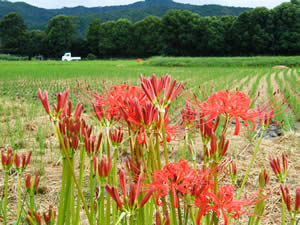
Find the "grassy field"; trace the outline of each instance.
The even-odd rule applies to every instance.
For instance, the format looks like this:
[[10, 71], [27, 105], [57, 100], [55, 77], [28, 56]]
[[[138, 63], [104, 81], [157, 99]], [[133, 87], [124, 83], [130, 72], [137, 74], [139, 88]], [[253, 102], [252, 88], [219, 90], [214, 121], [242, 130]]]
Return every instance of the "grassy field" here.
[[[56, 189], [47, 189], [47, 182], [58, 181], [53, 173], [60, 170], [56, 163], [60, 160], [56, 151], [58, 147], [54, 140], [55, 136], [40, 103], [37, 93], [38, 88], [48, 91], [50, 103], [54, 104], [56, 92], [61, 92], [68, 88], [72, 89], [70, 97], [73, 102], [77, 102], [76, 81], [85, 82], [96, 90], [100, 90], [104, 79], [109, 85], [119, 83], [140, 84], [139, 75], [150, 76], [155, 73], [158, 77], [167, 73], [179, 81], [184, 81], [185, 91], [190, 91], [200, 96], [199, 87], [208, 94], [218, 90], [241, 90], [253, 98], [259, 95], [257, 102], [262, 103], [272, 97], [274, 92], [280, 89], [280, 99], [284, 99], [292, 107], [276, 117], [276, 124], [282, 128], [285, 134], [279, 143], [269, 139], [263, 143], [264, 153], [260, 156], [263, 161], [258, 163], [268, 165], [265, 159], [268, 153], [274, 154], [283, 151], [296, 153], [295, 160], [291, 160], [291, 173], [295, 175], [295, 179], [291, 179], [293, 188], [297, 183], [297, 170], [297, 156], [300, 152], [295, 150], [298, 143], [296, 139], [299, 132], [296, 128], [299, 124], [300, 118], [300, 87], [299, 83], [300, 75], [299, 57], [290, 57], [270, 58], [258, 57], [256, 58], [187, 58], [183, 59], [173, 58], [155, 58], [139, 63], [133, 60], [79, 61], [81, 62], [37, 61], [0, 61], [0, 149], [10, 146], [17, 151], [33, 150], [33, 160], [32, 167], [39, 168], [45, 173], [42, 184], [46, 189], [46, 194], [39, 196], [39, 203], [43, 204], [43, 198], [56, 205], [58, 199], [51, 196], [57, 196]], [[245, 132], [243, 139], [233, 141], [232, 148], [234, 149], [232, 157], [241, 160], [240, 167], [247, 165], [248, 161], [247, 154], [252, 152], [254, 148], [250, 141], [252, 137]], [[277, 224], [277, 219], [268, 218], [268, 224]], [[14, 199], [12, 197], [10, 205], [13, 212]], [[286, 65], [291, 67], [280, 67], [274, 68], [275, 65]], [[247, 155], [238, 154], [239, 149]], [[251, 177], [251, 182], [256, 183], [255, 178]], [[271, 199], [273, 205], [277, 200]]]

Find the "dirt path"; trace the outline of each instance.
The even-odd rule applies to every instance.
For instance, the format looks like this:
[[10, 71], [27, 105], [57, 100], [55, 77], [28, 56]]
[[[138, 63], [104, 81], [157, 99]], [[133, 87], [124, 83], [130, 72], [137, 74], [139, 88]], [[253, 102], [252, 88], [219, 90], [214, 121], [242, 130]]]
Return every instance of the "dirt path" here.
[[280, 89], [278, 84], [276, 80], [275, 81], [276, 72], [275, 72], [271, 74], [271, 86], [273, 90], [273, 92], [274, 92]]
[[231, 91], [235, 91], [236, 90], [243, 91], [241, 90], [240, 90], [240, 86], [247, 81], [249, 75], [246, 76], [239, 81], [237, 82], [233, 82], [235, 83], [234, 86], [229, 90]]
[[258, 88], [259, 93], [260, 91], [260, 96], [259, 100], [263, 102], [266, 102], [269, 98], [270, 96], [268, 94], [268, 89], [267, 76], [270, 74], [266, 74], [261, 78]]
[[256, 75], [252, 77], [248, 83], [246, 84], [245, 85], [241, 91], [242, 91], [248, 95], [250, 95], [251, 89], [253, 85], [257, 79], [259, 75], [257, 73]]

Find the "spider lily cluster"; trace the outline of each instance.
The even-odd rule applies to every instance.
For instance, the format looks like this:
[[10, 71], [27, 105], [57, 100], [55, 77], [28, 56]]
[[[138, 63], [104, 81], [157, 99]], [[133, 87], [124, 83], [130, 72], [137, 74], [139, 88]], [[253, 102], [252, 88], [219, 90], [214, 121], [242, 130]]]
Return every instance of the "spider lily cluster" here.
[[[201, 225], [231, 224], [233, 220], [239, 220], [241, 215], [248, 215], [250, 224], [259, 224], [265, 212], [265, 201], [268, 195], [265, 190], [270, 178], [269, 172], [264, 168], [258, 176], [259, 190], [249, 198], [242, 194], [265, 131], [277, 113], [272, 101], [258, 106], [256, 110], [252, 108], [253, 102], [248, 96], [241, 92], [219, 91], [201, 101], [194, 95], [183, 89], [183, 82], [172, 81], [171, 76], [167, 75], [157, 78], [154, 74], [150, 79], [140, 75], [141, 87], [122, 84], [109, 87], [104, 83], [102, 91], [98, 92], [78, 82], [78, 95], [81, 101], [73, 111], [72, 102], [68, 101], [69, 89], [62, 93], [57, 94], [57, 101], [52, 110], [49, 104], [47, 91], [38, 90], [38, 94], [53, 127], [58, 141], [62, 163], [62, 179], [59, 200], [56, 211], [50, 206], [48, 212], [43, 213], [43, 218], [34, 202], [35, 193], [40, 179], [37, 171], [33, 180], [29, 174], [25, 180], [26, 188], [30, 195], [31, 202], [26, 217], [27, 223], [32, 225], [41, 224], [82, 224], [80, 214], [83, 207], [89, 225], [128, 224], [151, 224]], [[235, 162], [227, 157], [230, 147], [228, 128], [233, 120], [235, 124], [234, 135], [239, 135], [242, 123], [248, 130], [254, 130], [258, 122], [263, 130], [241, 185], [237, 184], [237, 168]], [[285, 183], [287, 175], [287, 160], [285, 155], [282, 156], [283, 170], [280, 166], [280, 160], [270, 157], [270, 165], [281, 184], [283, 216], [288, 211], [290, 215], [290, 224], [294, 225], [299, 208], [300, 196], [297, 188], [295, 199], [295, 208], [291, 207], [291, 195]], [[2, 151], [2, 164], [7, 177], [14, 161], [18, 170], [21, 174], [29, 163], [31, 152], [28, 157], [22, 156], [22, 164], [19, 156], [9, 148], [6, 154]], [[95, 123], [91, 126], [82, 113], [84, 104], [91, 109]], [[176, 155], [181, 157], [178, 161], [172, 157], [171, 144], [183, 137], [185, 142], [176, 149]], [[200, 135], [201, 145], [195, 143], [195, 133]], [[84, 178], [88, 172], [88, 183]], [[6, 220], [6, 210], [3, 216]], [[18, 212], [18, 218], [23, 216]], [[183, 107], [178, 106], [178, 101]], [[74, 170], [79, 167], [79, 172]], [[285, 222], [285, 216], [281, 221]]]

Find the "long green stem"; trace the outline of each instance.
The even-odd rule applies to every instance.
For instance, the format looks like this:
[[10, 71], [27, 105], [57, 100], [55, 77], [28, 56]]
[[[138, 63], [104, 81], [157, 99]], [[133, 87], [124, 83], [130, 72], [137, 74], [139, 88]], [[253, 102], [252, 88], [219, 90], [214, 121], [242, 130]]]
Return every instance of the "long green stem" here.
[[80, 198], [83, 203], [84, 208], [90, 224], [92, 224], [92, 223], [86, 202], [82, 193], [81, 188], [78, 183], [72, 164], [68, 156], [67, 150], [64, 147], [64, 143], [63, 139], [61, 135], [58, 127], [56, 127], [56, 133], [59, 139], [62, 144], [63, 147], [62, 148], [63, 154], [65, 157], [68, 165], [70, 169], [71, 174], [74, 180], [74, 182], [78, 191], [79, 195]]
[[[72, 193], [71, 190], [72, 176], [67, 176], [66, 185], [64, 200], [65, 200], [64, 203], [65, 222], [65, 224], [70, 224], [71, 216], [71, 197]], [[67, 174], [71, 173], [70, 172], [70, 167], [67, 167]], [[72, 163], [72, 158], [71, 161]], [[68, 155], [67, 157], [69, 157]]]
[[17, 212], [17, 222], [18, 220], [17, 225], [18, 225], [20, 221], [21, 211], [22, 204], [21, 201], [22, 198], [21, 193], [22, 195], [21, 188], [21, 173], [19, 172], [17, 177], [18, 179], [18, 197]]
[[[79, 186], [82, 188], [83, 179], [85, 159], [85, 149], [82, 147], [80, 151], [80, 164], [79, 181]], [[76, 221], [72, 224], [77, 225], [79, 224], [80, 214], [80, 199], [81, 198], [77, 197], [77, 204], [76, 213], [76, 217], [74, 221]]]
[[284, 225], [286, 224], [285, 218], [286, 216], [285, 204], [283, 196], [282, 197], [281, 201], [282, 205], [281, 203], [282, 207], [281, 220], [282, 221], [281, 224]]
[[7, 215], [7, 206], [8, 202], [7, 204], [8, 190], [8, 171], [5, 171], [5, 178], [4, 183], [5, 189], [4, 194], [4, 198], [3, 213], [3, 224], [6, 225]]
[[67, 170], [66, 160], [64, 159], [63, 158], [62, 165], [63, 169], [62, 174], [62, 179], [61, 188], [60, 197], [58, 213], [58, 217], [57, 224], [59, 225], [63, 225], [64, 223], [65, 216], [64, 213], [64, 204], [65, 190], [65, 186], [67, 173], [66, 169]]
[[90, 176], [89, 174], [90, 178], [90, 215], [92, 223], [90, 223], [90, 225], [94, 224], [94, 177], [93, 164], [93, 160], [91, 157], [90, 164]]
[[164, 149], [165, 161], [167, 165], [168, 163], [168, 153], [167, 144], [165, 131], [164, 116], [165, 113], [163, 112], [160, 113], [161, 121], [161, 130], [163, 137], [163, 143]]
[[[110, 225], [111, 223], [111, 197], [108, 193], [108, 195], [106, 195], [106, 225]], [[110, 145], [109, 138], [107, 135], [107, 158], [111, 157], [110, 156]], [[111, 174], [108, 174], [108, 183], [110, 186], [112, 181], [111, 178]]]
[[261, 136], [258, 143], [256, 147], [253, 155], [251, 161], [247, 170], [244, 178], [240, 189], [237, 196], [237, 199], [240, 199], [241, 194], [244, 188], [246, 181], [247, 183], [248, 176], [255, 160], [256, 158], [257, 153], [263, 138], [264, 134], [264, 129], [261, 134]]
[[171, 215], [171, 220], [172, 218], [171, 224], [174, 225], [172, 224], [176, 225], [179, 223], [177, 223], [176, 212], [174, 206], [173, 207], [174, 203], [173, 196], [171, 192], [170, 191], [170, 196], [169, 194], [170, 199], [170, 203]]
[[178, 204], [177, 212], [178, 210], [178, 215], [179, 225], [180, 225], [184, 224], [182, 222], [182, 218], [180, 204], [180, 200], [178, 196], [178, 192], [177, 194]]

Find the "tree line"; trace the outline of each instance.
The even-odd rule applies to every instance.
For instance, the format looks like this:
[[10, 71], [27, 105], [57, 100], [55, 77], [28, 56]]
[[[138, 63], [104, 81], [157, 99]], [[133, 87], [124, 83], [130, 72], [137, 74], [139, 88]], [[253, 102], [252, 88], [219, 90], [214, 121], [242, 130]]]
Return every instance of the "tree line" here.
[[238, 16], [223, 16], [203, 17], [188, 11], [171, 10], [161, 18], [153, 16], [149, 16], [139, 22], [133, 23], [126, 19], [122, 19], [103, 23], [99, 20], [94, 20], [90, 25], [85, 39], [76, 37], [76, 31], [78, 24], [75, 16], [58, 15], [50, 20], [45, 30], [28, 30], [21, 15], [16, 13], [9, 13], [0, 22], [0, 53], [6, 53], [30, 56], [42, 55], [49, 58], [56, 58], [61, 56], [64, 52], [71, 51], [73, 55], [85, 57], [89, 55], [98, 58], [115, 58], [148, 57], [156, 55], [177, 56], [241, 56], [264, 55], [296, 55], [300, 53], [300, 0], [291, 0], [291, 2], [283, 3], [272, 10], [262, 7], [258, 7], [250, 11], [243, 12]]

